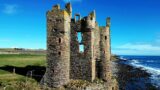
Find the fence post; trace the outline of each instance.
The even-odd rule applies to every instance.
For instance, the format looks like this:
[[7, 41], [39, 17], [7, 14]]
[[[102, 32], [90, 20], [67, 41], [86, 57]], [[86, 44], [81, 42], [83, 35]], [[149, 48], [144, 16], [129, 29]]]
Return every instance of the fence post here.
[[32, 70], [31, 73], [30, 77], [32, 78], [33, 74]]
[[13, 68], [13, 74], [15, 74], [15, 68]]

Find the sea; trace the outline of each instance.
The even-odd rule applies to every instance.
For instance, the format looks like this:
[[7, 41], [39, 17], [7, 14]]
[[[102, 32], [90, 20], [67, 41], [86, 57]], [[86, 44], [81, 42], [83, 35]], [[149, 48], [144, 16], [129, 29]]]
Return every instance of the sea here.
[[160, 56], [138, 56], [126, 55], [122, 55], [119, 57], [123, 60], [126, 60], [126, 64], [130, 65], [137, 68], [140, 68], [147, 71], [147, 72], [151, 74], [151, 77], [150, 77], [152, 84], [158, 87], [160, 87]]

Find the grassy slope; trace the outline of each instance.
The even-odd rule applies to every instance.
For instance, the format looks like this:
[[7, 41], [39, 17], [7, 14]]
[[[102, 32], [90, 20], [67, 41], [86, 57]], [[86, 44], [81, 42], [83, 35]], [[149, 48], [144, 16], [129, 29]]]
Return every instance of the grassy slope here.
[[[46, 59], [45, 55], [37, 55], [21, 54], [8, 54], [6, 55], [0, 55], [0, 67], [3, 67], [7, 65], [9, 66], [24, 67], [29, 66], [27, 65], [40, 66], [45, 66]], [[15, 81], [19, 81], [23, 80], [24, 81], [26, 77], [25, 77], [21, 75], [11, 73], [7, 71], [3, 70], [0, 69], [0, 86], [4, 84], [7, 84]]]

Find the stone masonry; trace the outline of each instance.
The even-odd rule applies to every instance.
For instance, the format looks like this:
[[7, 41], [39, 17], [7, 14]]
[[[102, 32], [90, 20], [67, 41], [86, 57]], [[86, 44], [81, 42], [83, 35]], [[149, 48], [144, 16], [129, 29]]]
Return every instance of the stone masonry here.
[[[74, 18], [72, 18], [72, 8], [70, 3], [67, 3], [65, 8], [64, 10], [60, 9], [60, 6], [58, 5], [53, 6], [52, 10], [47, 12], [47, 65], [46, 72], [41, 82], [44, 85], [46, 85], [50, 87], [58, 87], [62, 86], [66, 84], [71, 80], [86, 80], [91, 82], [95, 80], [95, 78], [97, 78], [101, 79], [106, 82], [111, 81], [111, 75], [110, 58], [111, 54], [110, 47], [110, 18], [107, 18], [106, 22], [107, 20], [106, 26], [102, 27], [99, 27], [97, 22], [96, 21], [96, 15], [95, 11], [91, 12], [88, 16], [81, 18], [80, 14], [75, 14]], [[81, 37], [81, 40], [78, 40], [79, 37]]]

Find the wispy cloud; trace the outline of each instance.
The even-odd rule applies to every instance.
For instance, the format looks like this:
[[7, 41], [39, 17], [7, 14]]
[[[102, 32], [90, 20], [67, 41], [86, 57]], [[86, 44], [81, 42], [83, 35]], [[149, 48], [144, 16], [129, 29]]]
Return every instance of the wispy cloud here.
[[18, 7], [18, 5], [16, 4], [4, 4], [2, 11], [3, 13], [8, 14], [13, 14], [17, 13]]
[[83, 0], [63, 0], [65, 3], [70, 2], [81, 2]]
[[158, 32], [155, 34], [155, 38], [153, 38], [153, 40], [149, 42], [130, 42], [119, 45], [117, 45], [113, 47], [112, 48], [112, 52], [113, 54], [126, 55], [160, 55], [160, 32]]
[[135, 50], [150, 50], [148, 51], [153, 50], [159, 50], [160, 52], [160, 46], [156, 46], [149, 44], [136, 44], [129, 43], [122, 45], [116, 48], [122, 49], [126, 49]]
[[122, 45], [121, 45], [112, 49], [112, 52], [115, 53], [120, 54], [135, 55], [160, 55], [160, 46], [158, 46], [150, 44], [142, 44], [144, 43], [140, 44], [131, 43], [127, 43]]

